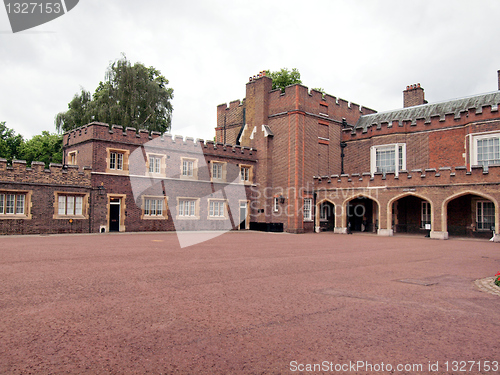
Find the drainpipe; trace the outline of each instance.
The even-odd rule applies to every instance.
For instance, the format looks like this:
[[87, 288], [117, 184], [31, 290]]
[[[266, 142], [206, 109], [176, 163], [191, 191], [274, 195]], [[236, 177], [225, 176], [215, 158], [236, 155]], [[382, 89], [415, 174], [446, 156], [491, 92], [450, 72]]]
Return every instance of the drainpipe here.
[[317, 209], [316, 205], [317, 201], [317, 194], [314, 190], [314, 184], [313, 186], [313, 202], [314, 212], [314, 216], [313, 221], [314, 219], [313, 233], [316, 233]]
[[223, 138], [224, 146], [226, 143], [226, 112], [224, 115], [224, 130], [223, 134], [224, 134]]
[[347, 144], [348, 143], [342, 142], [340, 143], [341, 151], [341, 175], [345, 174], [344, 173], [344, 158], [345, 154], [344, 153], [344, 149], [346, 148]]

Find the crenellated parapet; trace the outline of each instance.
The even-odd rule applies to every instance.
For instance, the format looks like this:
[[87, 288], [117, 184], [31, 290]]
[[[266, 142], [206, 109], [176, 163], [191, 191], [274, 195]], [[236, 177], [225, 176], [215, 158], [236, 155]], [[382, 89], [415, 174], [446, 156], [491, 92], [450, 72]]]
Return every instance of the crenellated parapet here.
[[70, 131], [64, 134], [63, 143], [64, 147], [72, 146], [72, 145], [85, 142], [99, 140], [112, 141], [133, 144], [142, 144], [147, 142], [150, 140], [161, 136], [161, 132], [152, 132], [142, 129], [137, 131], [135, 128], [129, 127], [124, 128], [119, 125], [115, 125], [109, 126], [108, 124], [96, 122], [92, 122], [92, 123]]
[[288, 112], [292, 109], [325, 118], [325, 120], [334, 120], [338, 122], [345, 118], [349, 124], [355, 124], [358, 120], [360, 116], [376, 113], [375, 110], [345, 100], [313, 89], [310, 90], [305, 86], [297, 84], [286, 87], [284, 94], [279, 90], [275, 90], [271, 91], [269, 100], [270, 106], [270, 116]]
[[35, 161], [31, 163], [31, 168], [27, 167], [26, 161], [22, 160], [13, 160], [11, 165], [8, 164], [6, 159], [0, 158], [0, 182], [37, 184], [52, 184], [65, 185], [82, 186], [91, 187], [91, 179], [90, 181], [91, 172], [90, 168], [85, 168], [81, 169], [77, 166], [57, 164], [51, 163], [47, 170], [44, 163]]
[[447, 186], [465, 184], [491, 184], [500, 185], [500, 165], [490, 165], [487, 169], [480, 166], [474, 166], [469, 170], [464, 166], [421, 169], [417, 169], [409, 171], [400, 171], [397, 176], [394, 172], [372, 174], [368, 172], [338, 175], [322, 176], [314, 176], [315, 186], [319, 189], [346, 189], [375, 187], [398, 188], [412, 188], [420, 186]]
[[[207, 141], [179, 135], [173, 135], [169, 133], [151, 132], [142, 129], [138, 131], [134, 128], [128, 127], [124, 129], [122, 126], [116, 125], [109, 126], [108, 124], [94, 122], [71, 131], [64, 134], [64, 147], [67, 148], [74, 145], [91, 141], [95, 141], [116, 142], [121, 144], [126, 143], [132, 145], [142, 145], [147, 144], [151, 147], [167, 145], [169, 149], [178, 149], [183, 151], [187, 150], [191, 147], [201, 147], [207, 152], [223, 154], [235, 153], [249, 155], [255, 154], [255, 149], [244, 147], [236, 146], [219, 142]], [[150, 143], [153, 139], [155, 141]]]
[[465, 125], [471, 123], [499, 118], [500, 91], [497, 92], [439, 103], [427, 104], [405, 108], [398, 110], [379, 113], [368, 115], [362, 115], [354, 127], [343, 129], [343, 139], [347, 141], [367, 138], [392, 134], [405, 133], [435, 130]]
[[178, 135], [173, 136], [167, 133], [162, 136], [155, 139], [145, 144], [146, 147], [151, 151], [155, 150], [160, 153], [176, 152], [181, 153], [191, 153], [193, 152], [207, 156], [226, 158], [248, 159], [250, 161], [255, 161], [257, 158], [257, 149], [235, 145], [224, 144], [220, 142], [215, 142], [210, 140], [196, 139], [189, 137], [185, 137]]

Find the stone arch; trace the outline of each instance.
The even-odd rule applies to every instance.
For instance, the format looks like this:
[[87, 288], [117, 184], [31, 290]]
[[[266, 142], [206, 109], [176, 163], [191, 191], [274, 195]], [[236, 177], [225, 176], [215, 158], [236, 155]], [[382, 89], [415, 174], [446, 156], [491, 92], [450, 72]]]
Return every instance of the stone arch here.
[[[431, 215], [433, 215], [435, 210], [434, 206], [434, 202], [428, 197], [424, 196], [424, 195], [413, 192], [404, 192], [392, 198], [388, 201], [387, 208], [387, 227], [389, 230], [392, 226], [392, 207], [394, 203], [395, 202], [401, 199], [409, 196], [413, 196], [429, 202], [431, 206]], [[435, 220], [431, 219], [431, 230], [434, 230], [434, 224]]]
[[378, 199], [373, 197], [368, 194], [360, 193], [349, 197], [344, 200], [342, 204], [342, 227], [347, 228], [348, 224], [348, 209], [349, 203], [357, 199], [365, 198], [372, 201], [376, 203], [375, 207], [377, 212], [372, 216], [376, 218], [372, 224], [376, 226], [380, 226], [381, 207], [380, 203]]
[[318, 231], [322, 230], [321, 225], [321, 208], [323, 204], [323, 203], [327, 203], [331, 204], [332, 207], [333, 205], [333, 212], [331, 212], [331, 213], [333, 217], [333, 226], [330, 231], [333, 231], [338, 220], [337, 213], [337, 209], [338, 205], [332, 200], [328, 198], [324, 198], [324, 199], [318, 201], [316, 204], [315, 226], [317, 231]]
[[499, 233], [499, 210], [498, 201], [493, 197], [491, 195], [473, 190], [465, 190], [458, 193], [453, 194], [445, 199], [444, 200], [441, 207], [442, 211], [441, 220], [442, 226], [442, 230], [447, 233], [448, 229], [448, 215], [447, 211], [449, 203], [454, 200], [463, 196], [470, 195], [475, 195], [490, 201], [493, 202], [495, 209], [495, 233]]

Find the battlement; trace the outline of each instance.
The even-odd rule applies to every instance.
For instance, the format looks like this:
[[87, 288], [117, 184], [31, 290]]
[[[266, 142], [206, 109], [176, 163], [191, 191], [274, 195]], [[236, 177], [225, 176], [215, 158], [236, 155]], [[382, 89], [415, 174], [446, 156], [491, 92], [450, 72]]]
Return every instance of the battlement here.
[[[88, 141], [104, 141], [111, 142], [128, 143], [132, 145], [143, 145], [148, 143], [149, 147], [161, 146], [164, 142], [168, 142], [168, 148], [171, 149], [187, 150], [187, 147], [202, 147], [205, 151], [213, 153], [232, 152], [240, 154], [250, 155], [255, 154], [256, 150], [246, 147], [234, 146], [229, 144], [215, 143], [212, 141], [205, 142], [204, 140], [167, 133], [162, 134], [154, 131], [150, 133], [146, 130], [142, 129], [138, 131], [134, 128], [127, 127], [124, 130], [122, 126], [116, 125], [109, 126], [109, 124], [94, 122], [71, 131], [64, 134], [64, 148]], [[151, 143], [152, 140], [158, 140]]]
[[318, 91], [299, 84], [295, 84], [285, 88], [284, 94], [279, 90], [274, 90], [270, 92], [269, 104], [270, 103], [269, 115], [274, 115], [292, 110], [296, 110], [338, 121], [344, 118], [351, 124], [355, 124], [358, 120], [360, 116], [376, 113], [376, 111], [367, 107], [327, 94]]
[[256, 160], [258, 151], [252, 148], [226, 144], [209, 140], [197, 139], [190, 137], [185, 137], [178, 135], [172, 136], [171, 134], [165, 133], [162, 137], [156, 138], [144, 145], [151, 151], [155, 150], [160, 153], [163, 153], [167, 151], [172, 151], [181, 153], [186, 152], [196, 152], [201, 153], [207, 156], [214, 156], [226, 158], [244, 158], [250, 160]]
[[487, 169], [480, 166], [473, 166], [469, 172], [465, 166], [459, 166], [454, 168], [450, 167], [419, 169], [408, 171], [402, 171], [396, 176], [394, 172], [388, 173], [375, 173], [373, 176], [370, 172], [325, 176], [314, 176], [315, 185], [321, 189], [347, 189], [352, 188], [385, 187], [389, 188], [396, 187], [400, 188], [403, 187], [411, 188], [421, 186], [447, 186], [459, 184], [477, 183], [490, 184], [500, 184], [500, 165], [490, 165]]
[[85, 167], [81, 170], [76, 166], [70, 165], [64, 166], [61, 164], [50, 164], [47, 170], [44, 163], [35, 161], [31, 163], [31, 168], [27, 168], [27, 162], [23, 160], [13, 160], [11, 165], [8, 164], [6, 159], [0, 158], [0, 182], [7, 182], [34, 183], [48, 184], [74, 185], [91, 187], [90, 179], [91, 173], [90, 168]]
[[456, 126], [464, 125], [469, 123], [500, 118], [498, 107], [500, 103], [500, 92], [493, 93], [439, 103], [416, 106], [399, 110], [361, 116], [355, 127], [347, 129], [343, 129], [343, 139], [347, 141], [355, 139], [365, 139], [375, 136], [402, 133], [406, 133], [440, 129]]
[[147, 142], [150, 140], [161, 136], [160, 132], [149, 132], [148, 130], [142, 129], [138, 131], [135, 128], [129, 127], [124, 128], [119, 125], [110, 125], [105, 123], [95, 122], [91, 123], [63, 134], [63, 145], [65, 147], [92, 140], [100, 140], [126, 142], [132, 144], [142, 144]]

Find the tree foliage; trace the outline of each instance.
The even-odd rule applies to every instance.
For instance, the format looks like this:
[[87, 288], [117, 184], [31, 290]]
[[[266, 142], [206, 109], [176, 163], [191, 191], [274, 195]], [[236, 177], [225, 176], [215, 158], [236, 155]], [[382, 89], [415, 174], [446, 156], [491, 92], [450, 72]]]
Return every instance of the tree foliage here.
[[20, 159], [20, 148], [24, 141], [23, 137], [20, 135], [16, 135], [14, 130], [7, 128], [4, 122], [0, 122], [0, 157], [7, 159], [9, 163], [14, 159]]
[[68, 105], [68, 111], [59, 113], [56, 116], [55, 121], [56, 127], [58, 131], [67, 131], [87, 124], [92, 121], [92, 112], [91, 108], [92, 96], [89, 92], [81, 88], [80, 93], [75, 95]]
[[25, 140], [22, 135], [16, 135], [14, 130], [7, 128], [4, 122], [0, 122], [0, 157], [7, 159], [10, 164], [13, 159], [26, 160], [28, 165], [35, 161], [40, 161], [45, 163], [47, 167], [51, 163], [62, 163], [62, 135], [56, 134], [52, 134], [44, 130], [41, 135], [36, 135], [29, 140]]
[[297, 84], [301, 84], [302, 82], [300, 78], [300, 73], [295, 67], [291, 71], [286, 68], [282, 68], [281, 70], [272, 72], [268, 70], [266, 71], [266, 75], [272, 79], [272, 89], [281, 89], [282, 92], [284, 92], [286, 87], [290, 85]]
[[153, 67], [147, 67], [140, 63], [131, 64], [123, 54], [122, 58], [112, 63], [108, 68], [105, 75], [105, 80], [100, 82], [93, 95], [82, 89], [68, 105], [68, 111], [57, 114], [55, 120], [56, 127], [59, 132], [73, 129], [93, 121], [119, 125], [152, 131], [164, 132], [170, 129], [173, 108], [171, 102], [173, 98], [173, 89], [167, 87], [169, 81], [163, 76], [159, 70]]
[[28, 165], [33, 161], [37, 161], [44, 162], [47, 167], [51, 163], [62, 163], [62, 135], [56, 134], [52, 134], [47, 131], [42, 131], [42, 135], [34, 135], [31, 139], [26, 141], [21, 145], [20, 150], [21, 159], [26, 160]]

